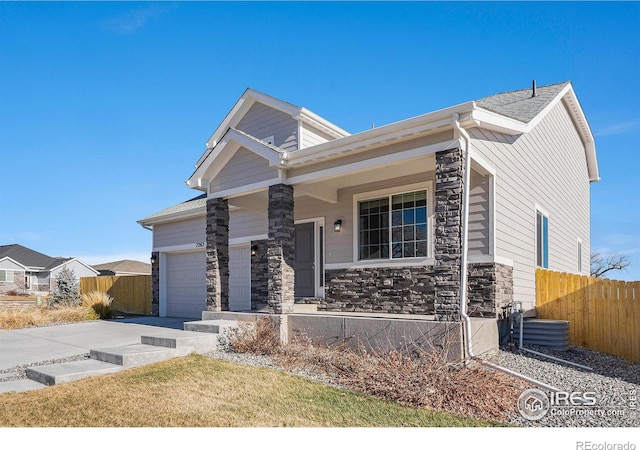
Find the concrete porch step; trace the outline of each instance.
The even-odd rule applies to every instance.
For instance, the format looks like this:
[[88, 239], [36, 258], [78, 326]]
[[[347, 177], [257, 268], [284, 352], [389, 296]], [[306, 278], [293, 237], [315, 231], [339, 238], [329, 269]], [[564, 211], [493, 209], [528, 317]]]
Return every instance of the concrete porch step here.
[[233, 320], [228, 320], [214, 319], [212, 320], [204, 320], [189, 322], [184, 322], [184, 330], [202, 333], [212, 333], [219, 334], [223, 333], [226, 329], [238, 327], [237, 321]]
[[172, 330], [152, 335], [144, 335], [140, 338], [142, 344], [175, 349], [188, 349], [200, 353], [205, 353], [219, 349], [219, 344], [218, 335], [214, 334], [191, 331]]
[[27, 369], [27, 376], [30, 380], [47, 385], [54, 385], [79, 380], [87, 377], [103, 375], [117, 372], [123, 370], [122, 366], [116, 365], [101, 361], [92, 359], [76, 361], [65, 363], [61, 363], [43, 366], [39, 366]]
[[142, 344], [133, 344], [135, 345], [119, 346], [93, 350], [90, 350], [90, 358], [125, 367], [136, 367], [186, 355], [192, 352], [192, 348], [171, 348]]
[[21, 379], [19, 380], [14, 380], [10, 381], [0, 382], [0, 394], [8, 392], [22, 392], [40, 389], [45, 387], [44, 385], [38, 382], [34, 381], [30, 379]]

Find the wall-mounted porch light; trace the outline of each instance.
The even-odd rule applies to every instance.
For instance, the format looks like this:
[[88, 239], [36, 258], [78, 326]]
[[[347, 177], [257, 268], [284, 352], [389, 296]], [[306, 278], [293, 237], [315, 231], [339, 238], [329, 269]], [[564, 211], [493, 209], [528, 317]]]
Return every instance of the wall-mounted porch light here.
[[150, 260], [152, 265], [154, 265], [155, 264], [157, 260], [156, 261], [156, 257], [154, 253], [152, 253], [151, 256]]
[[258, 248], [257, 245], [253, 245], [251, 248], [251, 256], [256, 256]]
[[337, 232], [341, 232], [342, 226], [342, 221], [341, 219], [337, 219], [334, 223], [334, 231]]

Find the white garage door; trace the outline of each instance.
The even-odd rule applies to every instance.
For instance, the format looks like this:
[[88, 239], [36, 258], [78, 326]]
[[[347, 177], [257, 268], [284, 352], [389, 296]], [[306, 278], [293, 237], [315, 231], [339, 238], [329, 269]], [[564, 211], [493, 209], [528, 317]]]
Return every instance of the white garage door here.
[[229, 253], [229, 294], [230, 310], [235, 311], [247, 311], [251, 309], [251, 291], [250, 246], [244, 247], [231, 247]]
[[201, 318], [202, 311], [206, 310], [206, 273], [205, 252], [193, 252], [189, 253], [166, 254], [166, 270], [167, 302], [166, 315], [170, 317]]

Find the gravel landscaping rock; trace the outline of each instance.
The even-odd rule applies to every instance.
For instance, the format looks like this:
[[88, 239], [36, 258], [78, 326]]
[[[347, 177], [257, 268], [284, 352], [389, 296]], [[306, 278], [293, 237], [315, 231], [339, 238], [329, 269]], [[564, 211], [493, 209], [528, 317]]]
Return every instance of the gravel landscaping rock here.
[[636, 427], [640, 425], [640, 411], [638, 407], [638, 399], [640, 392], [640, 365], [620, 358], [580, 347], [571, 346], [567, 352], [555, 352], [539, 346], [527, 346], [532, 350], [579, 364], [591, 367], [594, 371], [589, 371], [529, 353], [523, 352], [501, 350], [486, 359], [491, 362], [555, 387], [568, 393], [579, 392], [593, 392], [595, 396], [595, 406], [586, 406], [581, 404], [552, 407], [544, 417], [535, 421], [526, 419], [519, 415], [511, 418], [511, 423], [531, 427]]
[[2, 370], [0, 370], [0, 382], [13, 381], [27, 378], [26, 373], [26, 368], [31, 367], [76, 361], [87, 359], [89, 358], [89, 353], [63, 358], [53, 359], [27, 364], [17, 366]]

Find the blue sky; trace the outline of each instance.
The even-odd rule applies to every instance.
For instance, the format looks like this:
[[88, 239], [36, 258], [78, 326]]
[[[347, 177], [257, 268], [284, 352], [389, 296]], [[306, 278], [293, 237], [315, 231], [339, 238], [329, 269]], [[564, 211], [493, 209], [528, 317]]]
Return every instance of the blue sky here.
[[93, 264], [127, 257], [149, 261], [152, 234], [139, 226], [135, 220], [198, 194], [183, 185], [211, 134], [247, 86], [312, 110], [351, 132], [385, 124], [499, 92], [529, 87], [533, 78], [541, 85], [571, 80], [594, 133], [602, 182], [592, 184], [592, 250], [627, 254], [633, 265], [614, 278], [640, 280], [640, 148], [640, 3], [337, 3], [213, 3], [94, 3], [0, 3], [0, 216], [0, 244], [19, 243], [53, 256], [77, 256]]

